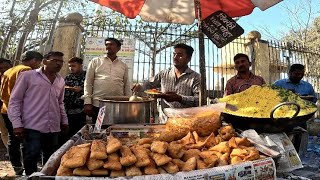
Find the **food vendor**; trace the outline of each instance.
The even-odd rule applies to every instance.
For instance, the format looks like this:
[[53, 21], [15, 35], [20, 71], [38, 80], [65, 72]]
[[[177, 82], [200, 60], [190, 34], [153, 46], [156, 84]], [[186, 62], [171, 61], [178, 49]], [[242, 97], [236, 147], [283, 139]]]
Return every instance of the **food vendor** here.
[[192, 47], [185, 44], [178, 44], [174, 46], [173, 61], [174, 66], [175, 67], [160, 71], [156, 76], [152, 78], [148, 81], [142, 86], [138, 84], [134, 87], [133, 91], [140, 91], [148, 89], [159, 88], [161, 87], [161, 94], [155, 96], [159, 98], [162, 98], [161, 102], [161, 106], [159, 114], [159, 123], [166, 123], [166, 117], [161, 111], [165, 108], [179, 108], [194, 107], [199, 105], [199, 92], [200, 78], [200, 74], [194, 71], [187, 66], [190, 61], [194, 50]]
[[261, 85], [265, 84], [265, 80], [260, 76], [254, 75], [250, 70], [251, 63], [248, 56], [245, 54], [239, 53], [234, 56], [234, 62], [236, 71], [237, 69], [237, 74], [227, 81], [227, 82], [224, 95], [228, 95], [236, 93], [241, 92], [247, 89], [252, 85]]
[[316, 103], [317, 99], [316, 93], [315, 93], [314, 89], [311, 84], [301, 79], [304, 77], [305, 69], [304, 65], [300, 64], [292, 64], [289, 69], [288, 78], [282, 79], [275, 82], [274, 85], [290, 90], [295, 93], [299, 94], [301, 98], [311, 101], [315, 103]]

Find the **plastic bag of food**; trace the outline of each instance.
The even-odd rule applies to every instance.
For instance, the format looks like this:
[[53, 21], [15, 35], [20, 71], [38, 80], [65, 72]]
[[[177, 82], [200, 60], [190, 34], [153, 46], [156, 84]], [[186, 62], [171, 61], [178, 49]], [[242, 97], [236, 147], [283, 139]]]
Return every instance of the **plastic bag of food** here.
[[164, 113], [169, 117], [166, 124], [166, 131], [160, 135], [160, 139], [167, 141], [173, 141], [181, 138], [187, 135], [188, 132], [196, 131], [200, 136], [209, 136], [212, 132], [216, 132], [221, 126], [220, 114], [225, 110], [226, 103], [218, 103], [210, 105], [200, 107], [184, 108], [178, 109], [172, 108], [168, 108], [164, 109]]

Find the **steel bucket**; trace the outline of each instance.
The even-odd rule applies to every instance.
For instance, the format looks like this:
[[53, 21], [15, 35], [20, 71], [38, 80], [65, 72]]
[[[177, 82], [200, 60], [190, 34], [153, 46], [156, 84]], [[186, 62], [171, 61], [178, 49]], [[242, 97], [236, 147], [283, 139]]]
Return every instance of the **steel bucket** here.
[[111, 97], [105, 97], [104, 99], [100, 99], [99, 101], [100, 103], [100, 107], [105, 107], [105, 114], [103, 122], [103, 125], [118, 124], [140, 124], [149, 123], [150, 121], [150, 111], [152, 104], [153, 99], [147, 98], [143, 98], [143, 100], [141, 101], [129, 101], [130, 96], [115, 96]]

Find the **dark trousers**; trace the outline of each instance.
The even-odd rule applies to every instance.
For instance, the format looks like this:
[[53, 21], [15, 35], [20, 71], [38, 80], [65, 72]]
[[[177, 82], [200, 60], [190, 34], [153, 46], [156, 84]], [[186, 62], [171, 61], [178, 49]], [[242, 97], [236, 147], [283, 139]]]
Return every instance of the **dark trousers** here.
[[9, 119], [7, 114], [2, 114], [5, 124], [5, 125], [8, 130], [8, 138], [9, 136], [8, 143], [8, 149], [10, 161], [13, 167], [13, 168], [17, 168], [22, 167], [21, 152], [20, 146], [21, 148], [22, 141], [15, 137], [13, 133], [13, 127], [11, 122]]
[[50, 133], [42, 133], [38, 131], [29, 129], [25, 129], [25, 136], [23, 144], [24, 145], [23, 160], [25, 168], [25, 171], [26, 175], [29, 175], [33, 173], [33, 172], [37, 172], [37, 164], [38, 158], [40, 155], [42, 151], [43, 154], [43, 159], [44, 163], [46, 163], [50, 156], [59, 148], [58, 139], [59, 134], [58, 132]]
[[60, 132], [59, 137], [59, 143], [61, 147], [66, 141], [67, 141], [81, 129], [86, 123], [86, 115], [83, 111], [82, 113], [76, 114], [67, 114], [68, 118], [69, 127], [69, 131], [67, 135], [64, 134]]
[[93, 111], [92, 120], [92, 124], [95, 124], [96, 122], [99, 111], [100, 108], [98, 107], [93, 106]]

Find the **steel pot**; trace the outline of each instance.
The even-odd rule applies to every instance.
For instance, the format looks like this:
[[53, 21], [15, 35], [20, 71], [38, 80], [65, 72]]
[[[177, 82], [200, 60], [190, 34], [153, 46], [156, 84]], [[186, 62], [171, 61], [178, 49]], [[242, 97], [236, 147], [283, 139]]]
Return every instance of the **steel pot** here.
[[130, 96], [115, 96], [111, 97], [106, 97], [103, 99], [99, 100], [100, 104], [100, 108], [101, 107], [105, 106], [105, 114], [103, 122], [103, 125], [114, 124], [138, 124], [149, 123], [150, 121], [150, 111], [151, 107], [153, 104], [153, 99], [149, 98], [144, 98], [140, 101], [129, 101]]

